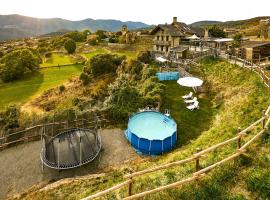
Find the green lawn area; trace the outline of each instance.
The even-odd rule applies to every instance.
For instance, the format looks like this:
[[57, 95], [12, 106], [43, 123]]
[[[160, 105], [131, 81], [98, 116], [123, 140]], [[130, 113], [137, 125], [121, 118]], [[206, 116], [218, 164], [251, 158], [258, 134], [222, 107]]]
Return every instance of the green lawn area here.
[[210, 94], [204, 95], [206, 97], [200, 97], [195, 94], [198, 99], [200, 108], [197, 110], [191, 111], [186, 108], [186, 104], [182, 98], [182, 97], [191, 91], [195, 92], [190, 88], [181, 86], [175, 81], [163, 81], [162, 83], [166, 85], [165, 92], [161, 109], [163, 112], [165, 109], [169, 109], [173, 118], [174, 118], [177, 123], [178, 129], [178, 145], [183, 145], [187, 144], [191, 140], [196, 139], [203, 131], [208, 130], [211, 124], [211, 120], [215, 113], [215, 110], [212, 105], [211, 101], [213, 95]]
[[40, 94], [46, 90], [54, 87], [61, 84], [66, 81], [72, 76], [76, 76], [80, 74], [82, 70], [82, 65], [71, 65], [69, 66], [65, 66], [60, 68], [56, 67], [42, 69], [37, 72], [31, 74], [27, 74], [24, 78], [10, 83], [0, 83], [0, 108], [4, 107], [11, 103], [24, 103]]
[[98, 54], [110, 53], [120, 55], [118, 56], [122, 56], [124, 55], [128, 58], [126, 59], [136, 59], [137, 55], [138, 52], [134, 51], [125, 51], [121, 50], [117, 51], [118, 50], [110, 51], [106, 49], [98, 48], [99, 49], [92, 50], [91, 49], [89, 53], [81, 53], [80, 55], [84, 56], [87, 60], [91, 59], [94, 56]]
[[94, 49], [93, 51], [92, 49], [88, 52], [90, 53], [80, 53], [80, 55], [84, 57], [88, 60], [92, 58], [94, 56], [98, 54], [110, 53], [109, 52], [109, 51], [105, 49], [97, 48], [99, 49]]
[[43, 67], [48, 67], [62, 65], [66, 65], [71, 64], [75, 62], [73, 58], [68, 55], [61, 54], [57, 53], [53, 53], [51, 57], [52, 58], [49, 58], [39, 66], [42, 68]]

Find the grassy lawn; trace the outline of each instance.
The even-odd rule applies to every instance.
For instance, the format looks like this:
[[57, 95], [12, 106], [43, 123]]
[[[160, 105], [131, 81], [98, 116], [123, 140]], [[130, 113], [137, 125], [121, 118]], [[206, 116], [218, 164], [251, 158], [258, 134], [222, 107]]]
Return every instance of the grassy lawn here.
[[137, 57], [137, 53], [139, 52], [134, 51], [130, 51], [118, 50], [120, 51], [115, 50], [111, 51], [106, 49], [98, 48], [99, 49], [92, 50], [91, 49], [89, 53], [81, 53], [80, 55], [84, 56], [87, 60], [91, 59], [94, 56], [98, 54], [110, 53], [120, 55], [118, 56], [122, 56], [124, 55], [128, 58], [126, 59], [135, 59]]
[[66, 81], [72, 76], [79, 75], [82, 69], [82, 65], [72, 65], [59, 68], [55, 67], [51, 68], [42, 69], [35, 73], [26, 75], [24, 78], [10, 83], [0, 83], [0, 109], [6, 106], [11, 103], [24, 103], [40, 94], [46, 90], [54, 87], [61, 84]]
[[173, 118], [174, 118], [177, 123], [178, 127], [178, 144], [182, 146], [189, 142], [190, 140], [195, 139], [200, 135], [203, 131], [208, 130], [211, 123], [212, 117], [214, 116], [215, 110], [212, 105], [211, 101], [213, 96], [207, 93], [207, 97], [203, 97], [196, 95], [198, 99], [200, 108], [199, 110], [189, 111], [186, 107], [186, 103], [183, 101], [182, 96], [187, 95], [190, 91], [194, 91], [190, 88], [181, 86], [175, 81], [165, 81], [163, 82], [166, 86], [165, 93], [161, 110], [169, 109]]
[[55, 53], [53, 53], [51, 57], [52, 58], [49, 58], [40, 65], [41, 69], [43, 67], [48, 67], [62, 65], [66, 65], [71, 64], [75, 62], [74, 59], [67, 55]]
[[90, 53], [80, 53], [80, 55], [84, 57], [88, 60], [92, 58], [94, 56], [98, 54], [110, 53], [109, 52], [109, 51], [105, 49], [97, 48], [99, 49], [94, 49], [93, 51], [92, 49], [88, 52]]

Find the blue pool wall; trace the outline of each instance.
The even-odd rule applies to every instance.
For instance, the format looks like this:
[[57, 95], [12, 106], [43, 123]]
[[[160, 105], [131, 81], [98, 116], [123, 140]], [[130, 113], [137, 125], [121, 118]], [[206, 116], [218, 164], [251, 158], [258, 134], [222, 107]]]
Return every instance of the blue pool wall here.
[[[150, 155], [160, 155], [173, 149], [177, 141], [177, 125], [175, 131], [171, 136], [170, 136], [162, 140], [150, 140], [146, 138], [139, 138], [136, 134], [136, 133], [131, 132], [129, 128], [126, 129], [125, 134], [126, 137], [133, 147], [139, 153]], [[164, 115], [164, 117], [168, 118], [168, 117]], [[169, 119], [175, 121], [171, 118], [169, 118]]]
[[160, 82], [161, 81], [176, 80], [178, 80], [180, 77], [180, 73], [178, 72], [160, 72], [156, 73], [156, 75]]

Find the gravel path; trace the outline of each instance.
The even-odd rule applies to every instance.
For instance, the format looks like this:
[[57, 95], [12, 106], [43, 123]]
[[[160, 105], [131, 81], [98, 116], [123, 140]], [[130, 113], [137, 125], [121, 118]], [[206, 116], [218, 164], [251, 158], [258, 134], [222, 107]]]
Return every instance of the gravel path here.
[[132, 148], [124, 136], [122, 129], [105, 129], [100, 131], [100, 135], [102, 140], [102, 145], [103, 149], [95, 161], [91, 163], [76, 169], [58, 171], [46, 168], [42, 174], [40, 158], [39, 156], [41, 147], [39, 141], [23, 144], [16, 147], [13, 147], [0, 152], [0, 199], [4, 199], [7, 195], [13, 195], [21, 192], [36, 184], [52, 182], [64, 178], [90, 174], [109, 166], [113, 166], [121, 164], [127, 161], [136, 159], [138, 156]]

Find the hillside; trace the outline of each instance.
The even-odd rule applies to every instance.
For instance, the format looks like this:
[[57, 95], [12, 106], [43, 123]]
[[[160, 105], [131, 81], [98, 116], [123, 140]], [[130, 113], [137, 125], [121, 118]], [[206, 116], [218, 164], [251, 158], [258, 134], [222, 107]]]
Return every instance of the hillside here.
[[203, 21], [195, 22], [189, 25], [196, 27], [197, 26], [198, 26], [202, 27], [210, 25], [218, 25], [224, 28], [239, 28], [243, 29], [246, 28], [250, 28], [250, 27], [258, 25], [260, 20], [262, 19], [266, 19], [270, 18], [270, 16], [264, 16], [260, 17], [257, 17], [249, 19], [242, 20], [230, 21], [223, 22], [215, 21]]
[[204, 20], [206, 21], [201, 21], [195, 22], [191, 24], [190, 25], [190, 26], [195, 27], [201, 27], [215, 24], [219, 24], [223, 22], [217, 21], [210, 21]]
[[[14, 199], [80, 199], [84, 197], [115, 185], [123, 180], [123, 175], [133, 171], [137, 171], [158, 165], [162, 163], [167, 163], [183, 159], [188, 157], [196, 151], [196, 148], [205, 148], [235, 136], [237, 132], [238, 127], [244, 128], [262, 116], [262, 110], [267, 108], [269, 104], [269, 94], [267, 90], [256, 73], [247, 70], [217, 59], [204, 59], [200, 68], [193, 68], [192, 73], [203, 77], [211, 89], [213, 96], [210, 109], [214, 109], [214, 115], [208, 123], [207, 130], [203, 130], [199, 135], [187, 144], [179, 145], [171, 152], [162, 156], [145, 158], [110, 169], [105, 173], [91, 177], [64, 181], [60, 184], [54, 184], [42, 189], [33, 187], [30, 191]], [[269, 189], [270, 185], [269, 168], [269, 139], [259, 140], [238, 161], [230, 162], [215, 170], [203, 179], [180, 188], [167, 190], [144, 198], [149, 200], [160, 199], [195, 199], [206, 200], [210, 199], [223, 200], [243, 200], [266, 199], [270, 196]], [[172, 169], [157, 172], [138, 178], [132, 189], [134, 193], [151, 189], [156, 187], [174, 182], [181, 179], [194, 171], [194, 164], [189, 165], [179, 166]], [[229, 155], [235, 150], [236, 144], [231, 144], [218, 151], [214, 151], [203, 158], [202, 166], [206, 166]], [[107, 195], [107, 199], [120, 199], [127, 194], [127, 188], [123, 188], [117, 192]], [[170, 93], [177, 93], [177, 92], [166, 90], [165, 96], [169, 97]], [[248, 133], [247, 138], [251, 138], [254, 133]], [[183, 137], [180, 134], [179, 141]], [[190, 122], [185, 121], [186, 125]]]
[[[18, 15], [0, 15], [0, 40], [20, 38], [28, 36], [32, 36], [41, 35], [57, 31], [61, 29], [72, 30], [79, 30], [90, 29], [91, 31], [95, 31], [100, 29], [108, 31], [116, 31], [121, 30], [122, 25], [126, 24], [130, 30], [148, 27], [148, 25], [144, 23], [140, 22], [134, 22], [130, 21], [124, 22], [117, 20], [100, 20], [102, 19], [95, 20], [90, 18], [78, 21], [72, 21], [59, 18], [43, 19], [29, 17]], [[17, 34], [13, 34], [13, 32], [17, 32]]]

